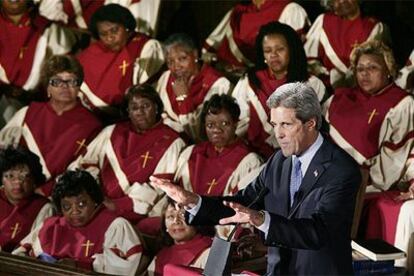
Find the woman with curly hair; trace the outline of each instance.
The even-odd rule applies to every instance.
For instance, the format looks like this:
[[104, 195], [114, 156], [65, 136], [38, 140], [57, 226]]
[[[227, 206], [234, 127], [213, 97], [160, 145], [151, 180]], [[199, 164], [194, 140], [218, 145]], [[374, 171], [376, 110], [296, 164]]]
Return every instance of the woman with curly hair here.
[[7, 147], [7, 148], [0, 150], [0, 173], [1, 177], [0, 198], [0, 250], [4, 251], [11, 252], [27, 234], [41, 224], [45, 219], [53, 214], [53, 208], [51, 203], [45, 198], [34, 193], [35, 188], [44, 183], [45, 179], [39, 159], [35, 154], [26, 149], [22, 148]]

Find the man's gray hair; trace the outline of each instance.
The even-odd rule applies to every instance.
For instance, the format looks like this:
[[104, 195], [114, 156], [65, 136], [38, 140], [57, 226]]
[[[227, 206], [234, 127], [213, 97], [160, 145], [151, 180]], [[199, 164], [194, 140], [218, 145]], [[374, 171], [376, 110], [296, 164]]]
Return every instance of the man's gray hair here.
[[316, 129], [319, 130], [322, 124], [322, 113], [320, 104], [317, 96], [314, 90], [309, 86], [301, 82], [294, 82], [285, 84], [277, 88], [267, 100], [267, 104], [269, 108], [276, 108], [281, 106], [287, 108], [294, 109], [297, 118], [304, 123], [308, 121], [313, 118], [317, 119], [316, 120]]

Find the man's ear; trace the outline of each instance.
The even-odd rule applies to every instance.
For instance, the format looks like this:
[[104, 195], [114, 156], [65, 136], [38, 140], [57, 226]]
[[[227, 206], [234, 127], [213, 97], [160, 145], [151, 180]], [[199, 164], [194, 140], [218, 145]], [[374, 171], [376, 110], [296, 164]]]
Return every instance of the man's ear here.
[[309, 130], [313, 128], [314, 129], [316, 129], [316, 124], [317, 126], [316, 119], [317, 118], [312, 118], [305, 123], [307, 127]]

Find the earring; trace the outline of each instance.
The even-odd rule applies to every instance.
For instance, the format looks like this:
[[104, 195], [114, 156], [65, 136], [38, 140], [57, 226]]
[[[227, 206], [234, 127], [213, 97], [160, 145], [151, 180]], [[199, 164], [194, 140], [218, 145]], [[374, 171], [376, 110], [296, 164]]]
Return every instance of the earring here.
[[197, 59], [196, 57], [194, 60], [195, 63], [198, 63], [199, 61], [198, 57]]
[[264, 58], [264, 63], [267, 64], [267, 60], [265, 59]]
[[51, 93], [49, 92], [47, 92], [47, 97], [50, 98], [51, 98]]

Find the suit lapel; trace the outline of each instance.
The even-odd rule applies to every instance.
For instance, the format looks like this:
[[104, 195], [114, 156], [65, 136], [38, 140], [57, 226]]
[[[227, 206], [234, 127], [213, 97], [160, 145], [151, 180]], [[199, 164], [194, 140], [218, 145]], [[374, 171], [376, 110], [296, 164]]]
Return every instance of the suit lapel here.
[[299, 200], [295, 201], [289, 213], [289, 218], [291, 218], [297, 210], [303, 201], [312, 189], [313, 187], [329, 165], [331, 158], [331, 149], [328, 145], [326, 138], [321, 147], [317, 152], [311, 162], [302, 181], [302, 183], [297, 193], [301, 193], [302, 195]]

